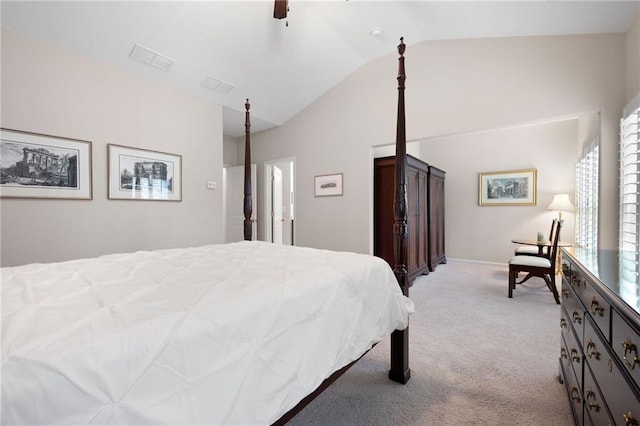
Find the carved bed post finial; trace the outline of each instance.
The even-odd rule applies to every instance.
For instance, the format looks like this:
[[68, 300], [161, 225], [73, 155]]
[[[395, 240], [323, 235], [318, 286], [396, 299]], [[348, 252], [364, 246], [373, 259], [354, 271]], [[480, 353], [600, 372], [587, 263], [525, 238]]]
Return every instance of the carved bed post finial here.
[[244, 172], [244, 240], [252, 240], [252, 222], [251, 218], [252, 214], [252, 193], [251, 170], [250, 132], [250, 115], [249, 111], [250, 107], [249, 99], [247, 99], [245, 105], [246, 110], [245, 115], [245, 149]]
[[[404, 60], [405, 45], [402, 37], [398, 46], [399, 58], [399, 69], [397, 78], [398, 84], [398, 99], [396, 145], [394, 189], [394, 225], [393, 229], [394, 257], [394, 266], [393, 271], [404, 295], [408, 296], [409, 292], [408, 271], [407, 263], [408, 241], [407, 223], [408, 219], [407, 184], [408, 178], [406, 150], [405, 111], [404, 91], [406, 77], [405, 73]], [[407, 383], [410, 377], [410, 372], [408, 355], [409, 351], [409, 327], [403, 330], [395, 330], [391, 336], [391, 367], [389, 373], [389, 379], [403, 384]]]

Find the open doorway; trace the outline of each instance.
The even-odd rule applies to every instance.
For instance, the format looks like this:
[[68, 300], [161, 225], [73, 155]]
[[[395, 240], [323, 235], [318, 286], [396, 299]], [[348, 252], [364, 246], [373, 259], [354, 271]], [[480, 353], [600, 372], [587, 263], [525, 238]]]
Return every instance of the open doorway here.
[[263, 211], [265, 240], [274, 243], [288, 245], [295, 245], [295, 164], [295, 157], [264, 161], [264, 206]]

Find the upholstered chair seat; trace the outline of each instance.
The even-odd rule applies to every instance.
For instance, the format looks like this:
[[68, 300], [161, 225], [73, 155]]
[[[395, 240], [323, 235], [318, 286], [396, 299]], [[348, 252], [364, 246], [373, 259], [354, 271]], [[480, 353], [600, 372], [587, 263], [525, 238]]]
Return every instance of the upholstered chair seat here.
[[515, 256], [509, 261], [509, 265], [520, 266], [531, 266], [543, 268], [551, 268], [551, 261], [548, 259], [543, 257], [523, 256]]

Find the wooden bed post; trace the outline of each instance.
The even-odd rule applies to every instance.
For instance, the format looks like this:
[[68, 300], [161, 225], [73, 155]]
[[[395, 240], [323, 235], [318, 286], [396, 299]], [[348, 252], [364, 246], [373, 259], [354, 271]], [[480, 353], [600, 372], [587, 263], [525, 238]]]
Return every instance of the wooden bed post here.
[[247, 99], [245, 105], [246, 110], [245, 117], [245, 149], [244, 172], [244, 240], [252, 240], [252, 222], [251, 218], [252, 214], [252, 193], [251, 170], [250, 134], [250, 115], [249, 111], [250, 107], [249, 99]]
[[[394, 249], [395, 265], [393, 271], [404, 295], [408, 297], [409, 289], [407, 266], [408, 239], [407, 234], [407, 170], [404, 91], [406, 78], [404, 60], [405, 45], [401, 36], [398, 47], [399, 57], [399, 69], [397, 78], [398, 84], [398, 99], [395, 168], [394, 193], [394, 225], [393, 229], [394, 239]], [[407, 383], [410, 377], [410, 372], [408, 359], [409, 347], [409, 326], [403, 330], [395, 330], [391, 336], [391, 367], [389, 373], [389, 379], [403, 384]]]

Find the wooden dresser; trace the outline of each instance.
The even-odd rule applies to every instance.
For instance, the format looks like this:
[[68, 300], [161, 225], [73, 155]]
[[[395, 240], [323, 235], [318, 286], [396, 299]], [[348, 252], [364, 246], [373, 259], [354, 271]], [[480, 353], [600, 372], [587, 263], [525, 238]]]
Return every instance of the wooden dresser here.
[[[640, 285], [637, 275], [637, 254], [620, 252], [616, 250], [594, 250], [562, 248], [562, 302], [561, 315], [560, 380], [565, 385], [576, 425], [640, 425]], [[626, 270], [636, 271], [627, 275]]]

